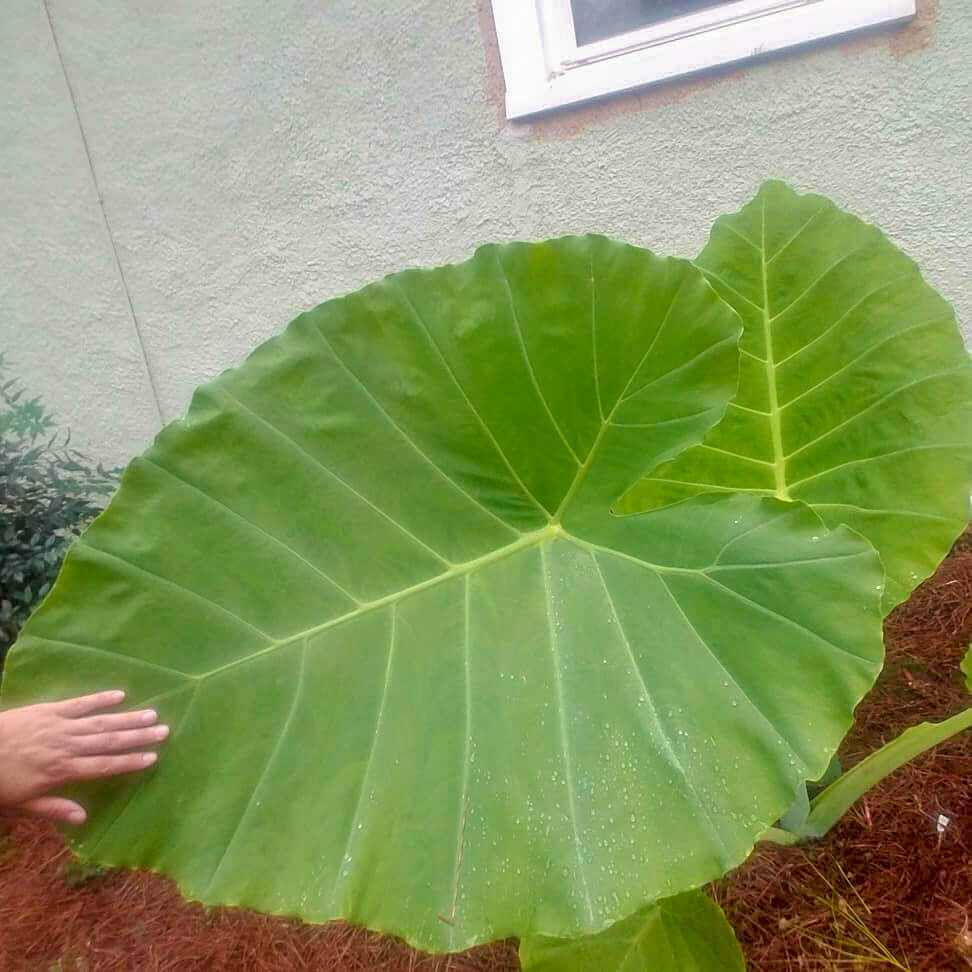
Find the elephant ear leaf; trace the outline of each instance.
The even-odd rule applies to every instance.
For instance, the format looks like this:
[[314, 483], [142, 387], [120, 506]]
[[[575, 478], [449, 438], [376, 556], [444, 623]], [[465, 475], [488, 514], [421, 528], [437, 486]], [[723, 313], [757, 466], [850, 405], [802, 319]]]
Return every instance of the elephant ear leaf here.
[[743, 972], [745, 965], [741, 951], [732, 929], [720, 907], [703, 892], [695, 890], [650, 905], [623, 921], [594, 936], [570, 940], [525, 937], [520, 946], [520, 958], [523, 972], [693, 972]]
[[802, 780], [820, 776], [881, 664], [880, 564], [871, 546], [849, 530], [828, 531], [808, 507], [750, 495], [698, 497], [649, 515], [617, 517], [611, 507], [646, 470], [697, 444], [724, 413], [737, 384], [739, 318], [692, 265], [596, 237], [482, 248], [465, 264], [396, 275], [303, 315], [236, 369], [198, 390], [185, 420], [173, 423], [129, 466], [112, 504], [70, 551], [54, 590], [28, 624], [10, 657], [3, 690], [9, 705], [121, 684], [133, 705], [155, 705], [173, 732], [153, 772], [84, 788], [89, 817], [76, 842], [81, 855], [102, 863], [163, 870], [192, 898], [321, 921], [339, 917], [400, 935], [428, 951], [450, 951], [530, 930], [563, 938], [596, 932], [652, 901], [702, 884], [743, 861], [759, 833], [789, 806]]
[[715, 289], [738, 311], [744, 323], [739, 393], [724, 419], [698, 447], [653, 471], [620, 505], [626, 511], [654, 508], [706, 490], [739, 490], [809, 503], [828, 525], [847, 524], [871, 540], [887, 569], [886, 612], [901, 601], [936, 568], [969, 520], [970, 460], [972, 453], [972, 366], [962, 343], [951, 306], [924, 282], [917, 266], [879, 231], [817, 195], [799, 195], [780, 182], [768, 182], [740, 213], [719, 218], [697, 263]]

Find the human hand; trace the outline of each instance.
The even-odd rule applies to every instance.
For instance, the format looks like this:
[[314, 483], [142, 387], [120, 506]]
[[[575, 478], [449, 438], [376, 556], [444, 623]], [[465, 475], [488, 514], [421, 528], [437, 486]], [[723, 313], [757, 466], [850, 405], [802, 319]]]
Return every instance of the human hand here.
[[59, 822], [74, 824], [84, 823], [85, 809], [74, 801], [46, 794], [63, 784], [118, 775], [143, 769], [155, 763], [157, 756], [153, 751], [132, 752], [163, 740], [168, 736], [168, 726], [157, 724], [157, 713], [150, 709], [121, 713], [97, 714], [99, 710], [120, 704], [126, 696], [123, 691], [108, 691], [56, 702], [31, 705], [0, 712], [0, 805], [15, 806]]

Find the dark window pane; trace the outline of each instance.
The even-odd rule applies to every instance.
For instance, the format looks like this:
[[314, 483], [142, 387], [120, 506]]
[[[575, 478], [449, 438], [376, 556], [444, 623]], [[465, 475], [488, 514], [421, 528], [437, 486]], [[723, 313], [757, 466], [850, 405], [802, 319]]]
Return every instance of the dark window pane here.
[[571, 0], [577, 45], [583, 45], [704, 9], [726, 4], [726, 0]]

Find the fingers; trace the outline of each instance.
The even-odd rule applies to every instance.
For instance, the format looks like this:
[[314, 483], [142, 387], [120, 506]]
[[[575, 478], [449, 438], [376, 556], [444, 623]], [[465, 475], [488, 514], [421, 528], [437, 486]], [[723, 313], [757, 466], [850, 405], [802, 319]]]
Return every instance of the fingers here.
[[158, 756], [153, 752], [142, 752], [117, 755], [79, 756], [71, 759], [66, 763], [63, 782], [74, 782], [111, 777], [145, 769], [156, 762]]
[[92, 734], [135, 729], [140, 727], [151, 726], [157, 721], [157, 713], [151, 709], [129, 712], [89, 716], [75, 719], [71, 729], [79, 734]]
[[86, 715], [99, 709], [117, 705], [125, 699], [125, 692], [118, 690], [111, 690], [66, 700], [60, 702], [52, 703], [52, 707], [62, 716], [74, 718]]
[[170, 732], [167, 725], [156, 725], [147, 728], [129, 729], [120, 731], [100, 732], [81, 735], [73, 738], [71, 748], [77, 755], [98, 755], [124, 752], [135, 749], [151, 746], [164, 740]]
[[56, 822], [77, 825], [83, 823], [86, 818], [86, 814], [83, 808], [75, 802], [61, 797], [44, 796], [21, 803], [20, 808], [31, 813], [50, 819]]

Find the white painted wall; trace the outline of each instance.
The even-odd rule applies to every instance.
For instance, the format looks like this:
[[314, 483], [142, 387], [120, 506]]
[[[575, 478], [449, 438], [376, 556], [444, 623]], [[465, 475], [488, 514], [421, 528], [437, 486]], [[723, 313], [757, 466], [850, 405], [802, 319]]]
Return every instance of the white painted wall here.
[[477, 0], [326, 0], [127, 0], [4, 0], [0, 14], [0, 343], [31, 390], [43, 395], [82, 445], [99, 458], [119, 462], [144, 447], [160, 423], [183, 413], [193, 387], [239, 361], [302, 309], [398, 268], [460, 260], [481, 242], [595, 230], [686, 257], [697, 253], [716, 214], [739, 207], [769, 175], [827, 194], [885, 229], [920, 262], [931, 282], [954, 302], [972, 345], [972, 290], [969, 203], [972, 198], [972, 23], [965, 0], [924, 0], [925, 27], [774, 58], [614, 110], [583, 114], [575, 125], [514, 127], [503, 123], [489, 89], [495, 82]]

